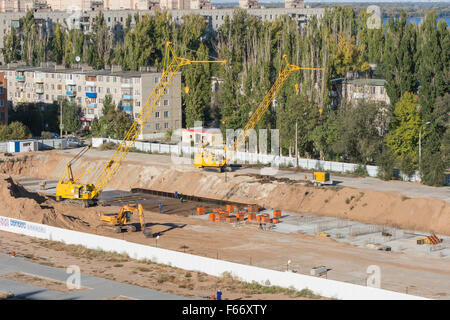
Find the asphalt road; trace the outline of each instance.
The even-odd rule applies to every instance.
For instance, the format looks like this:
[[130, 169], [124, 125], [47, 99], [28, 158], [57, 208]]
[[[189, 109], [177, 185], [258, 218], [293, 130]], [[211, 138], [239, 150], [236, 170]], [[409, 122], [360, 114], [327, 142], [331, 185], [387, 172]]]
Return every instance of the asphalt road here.
[[178, 296], [149, 289], [97, 277], [89, 276], [81, 274], [80, 286], [88, 289], [68, 292], [62, 292], [7, 279], [1, 277], [2, 274], [6, 274], [20, 272], [40, 277], [51, 279], [65, 283], [70, 274], [66, 273], [66, 270], [42, 265], [30, 262], [18, 257], [12, 257], [4, 254], [0, 254], [0, 291], [13, 294], [18, 298], [22, 298], [36, 300], [93, 300], [113, 298], [121, 296], [134, 299], [153, 300], [174, 300], [187, 299], [184, 297]]

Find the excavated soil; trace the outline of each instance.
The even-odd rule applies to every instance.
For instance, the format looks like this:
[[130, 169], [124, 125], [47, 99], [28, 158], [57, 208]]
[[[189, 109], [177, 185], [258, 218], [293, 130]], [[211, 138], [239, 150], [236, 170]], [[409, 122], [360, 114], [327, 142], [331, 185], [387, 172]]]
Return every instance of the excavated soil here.
[[[290, 182], [276, 181], [263, 181], [253, 176], [236, 173], [221, 174], [196, 170], [190, 165], [181, 165], [173, 166], [169, 160], [155, 163], [151, 155], [139, 154], [130, 154], [108, 187], [112, 189], [127, 190], [131, 188], [144, 188], [199, 196], [209, 198], [247, 203], [254, 203], [269, 209], [273, 208], [289, 211], [350, 219], [365, 223], [391, 226], [399, 228], [450, 235], [450, 203], [440, 200], [409, 198], [395, 192], [381, 192], [362, 190], [344, 187], [315, 187]], [[49, 179], [59, 179], [66, 163], [74, 156], [71, 152], [52, 151], [32, 153], [25, 158], [0, 162], [0, 173], [17, 176], [25, 176]], [[74, 168], [75, 176], [91, 168], [93, 169], [81, 180], [93, 182], [106, 162], [109, 153], [95, 153], [91, 154], [87, 153]], [[32, 212], [41, 208], [34, 202], [26, 201], [22, 204], [11, 204], [11, 206], [29, 206]], [[48, 217], [52, 217], [51, 210], [44, 207], [44, 211]]]

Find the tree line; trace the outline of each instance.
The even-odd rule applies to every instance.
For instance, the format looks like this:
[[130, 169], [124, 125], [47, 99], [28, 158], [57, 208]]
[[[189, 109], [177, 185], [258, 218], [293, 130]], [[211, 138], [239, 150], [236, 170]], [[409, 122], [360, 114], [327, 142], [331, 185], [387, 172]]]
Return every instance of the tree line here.
[[[174, 23], [167, 11], [157, 12], [153, 15], [129, 16], [120, 32], [108, 30], [104, 15], [100, 12], [91, 31], [86, 34], [79, 30], [71, 30], [58, 23], [51, 34], [40, 32], [30, 11], [22, 20], [22, 34], [13, 28], [5, 38], [3, 53], [6, 62], [20, 60], [35, 66], [42, 61], [54, 61], [70, 67], [75, 63], [75, 57], [80, 56], [82, 61], [98, 69], [112, 63], [121, 65], [124, 70], [138, 70], [142, 66], [156, 66], [161, 69], [166, 40], [172, 42], [178, 55], [193, 59], [205, 60], [211, 57], [229, 61], [225, 66], [202, 64], [186, 66], [182, 71], [182, 97], [184, 126], [192, 126], [195, 120], [201, 120], [210, 125], [225, 128], [242, 128], [275, 80], [282, 65], [282, 58], [285, 53], [290, 63], [307, 67], [317, 66], [326, 68], [325, 72], [303, 71], [292, 74], [256, 128], [279, 129], [283, 154], [291, 153], [297, 149], [300, 156], [382, 165], [381, 176], [390, 180], [394, 166], [407, 173], [420, 169], [424, 183], [438, 185], [443, 183], [443, 171], [450, 167], [448, 118], [449, 108], [449, 66], [450, 43], [449, 30], [445, 21], [437, 22], [437, 14], [433, 11], [427, 11], [423, 24], [406, 23], [406, 13], [376, 29], [368, 28], [368, 15], [364, 10], [357, 13], [350, 7], [337, 7], [326, 10], [323, 18], [310, 18], [306, 26], [299, 27], [295, 20], [282, 16], [271, 22], [261, 20], [243, 10], [235, 10], [231, 17], [226, 15], [224, 23], [216, 32], [210, 31], [203, 17], [196, 15], [185, 15], [182, 23]], [[376, 64], [376, 74], [386, 80], [386, 90], [391, 102], [388, 106], [363, 100], [356, 106], [343, 102], [338, 107], [332, 104], [333, 79], [345, 77], [349, 70], [370, 71], [370, 64]], [[217, 92], [211, 92], [211, 77], [217, 77], [222, 81]], [[115, 116], [100, 120], [96, 130], [100, 132], [106, 123], [112, 123]], [[419, 157], [419, 139], [422, 153]]]

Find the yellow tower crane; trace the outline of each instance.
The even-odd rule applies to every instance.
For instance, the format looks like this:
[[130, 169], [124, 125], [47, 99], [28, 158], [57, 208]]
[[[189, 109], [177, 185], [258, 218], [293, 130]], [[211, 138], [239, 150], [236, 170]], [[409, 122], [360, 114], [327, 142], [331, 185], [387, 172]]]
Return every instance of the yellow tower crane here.
[[162, 76], [150, 95], [122, 141], [102, 171], [100, 175], [94, 183], [83, 183], [79, 182], [82, 176], [86, 175], [88, 171], [83, 173], [79, 177], [75, 179], [72, 172], [72, 163], [80, 158], [80, 154], [66, 164], [65, 169], [57, 185], [56, 192], [56, 200], [69, 199], [81, 200], [84, 207], [95, 203], [98, 197], [119, 168], [123, 160], [128, 153], [131, 147], [141, 133], [144, 126], [148, 121], [177, 74], [182, 66], [198, 63], [219, 63], [223, 64], [227, 61], [197, 61], [177, 56], [170, 42], [166, 42], [164, 65]]
[[201, 151], [195, 154], [194, 163], [196, 168], [209, 168], [218, 169], [222, 172], [227, 164], [234, 154], [245, 142], [252, 129], [254, 129], [256, 125], [269, 107], [277, 94], [293, 71], [304, 70], [317, 70], [324, 71], [326, 68], [306, 67], [301, 67], [289, 63], [285, 54], [283, 57], [281, 69], [275, 82], [250, 118], [246, 125], [234, 141], [233, 147], [228, 153], [225, 146], [225, 156], [223, 157], [210, 150], [204, 145], [201, 147]]

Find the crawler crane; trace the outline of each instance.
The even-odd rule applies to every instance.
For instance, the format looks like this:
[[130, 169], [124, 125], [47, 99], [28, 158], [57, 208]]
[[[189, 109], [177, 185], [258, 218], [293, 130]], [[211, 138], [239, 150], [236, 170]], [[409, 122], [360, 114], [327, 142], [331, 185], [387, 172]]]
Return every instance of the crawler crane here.
[[88, 173], [86, 172], [82, 173], [79, 178], [74, 177], [72, 171], [72, 164], [82, 155], [78, 155], [68, 163], [66, 164], [65, 169], [57, 185], [56, 192], [56, 200], [68, 199], [75, 200], [82, 203], [84, 207], [95, 204], [98, 197], [120, 167], [123, 160], [140, 134], [144, 126], [149, 120], [151, 116], [182, 66], [199, 63], [219, 63], [223, 64], [227, 61], [197, 61], [177, 56], [170, 42], [167, 42], [165, 51], [164, 66], [161, 78], [150, 95], [122, 141], [113, 154], [94, 183], [81, 183], [80, 179]]

